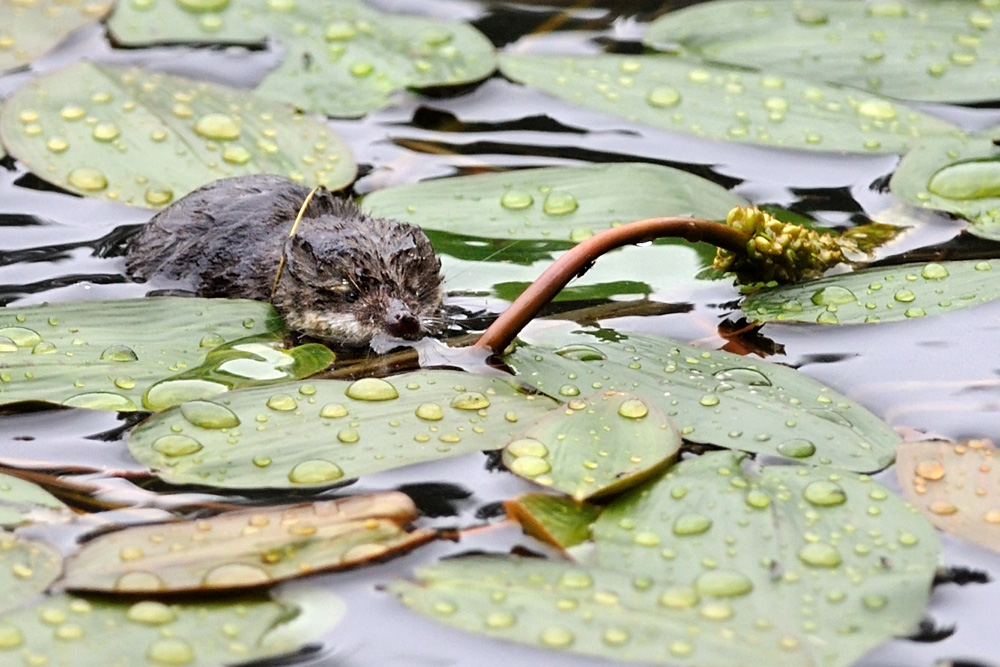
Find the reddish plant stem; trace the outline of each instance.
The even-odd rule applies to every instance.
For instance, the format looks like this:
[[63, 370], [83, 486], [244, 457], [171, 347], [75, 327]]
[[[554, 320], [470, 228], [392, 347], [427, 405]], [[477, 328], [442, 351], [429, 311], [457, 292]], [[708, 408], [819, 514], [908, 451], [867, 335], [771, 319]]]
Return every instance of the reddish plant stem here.
[[618, 247], [646, 242], [659, 238], [681, 238], [691, 242], [706, 242], [727, 250], [743, 253], [747, 242], [746, 235], [724, 224], [701, 219], [680, 217], [663, 217], [637, 221], [603, 231], [578, 244], [557, 260], [522, 293], [479, 338], [473, 346], [489, 349], [493, 354], [499, 355], [531, 320], [575, 277], [582, 274], [598, 257]]

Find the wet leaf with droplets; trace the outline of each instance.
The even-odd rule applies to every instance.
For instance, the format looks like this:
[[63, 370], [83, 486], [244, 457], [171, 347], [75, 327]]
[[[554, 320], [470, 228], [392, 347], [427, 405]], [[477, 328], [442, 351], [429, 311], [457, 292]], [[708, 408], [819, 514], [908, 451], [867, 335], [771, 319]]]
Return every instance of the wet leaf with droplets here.
[[608, 390], [587, 397], [570, 400], [563, 410], [546, 413], [517, 434], [503, 449], [503, 464], [515, 474], [541, 485], [562, 491], [578, 501], [610, 495], [635, 485], [674, 460], [683, 442], [676, 429], [659, 407], [638, 395], [620, 391]]
[[939, 529], [996, 552], [1000, 552], [1000, 465], [997, 448], [989, 441], [973, 440], [959, 443], [933, 441], [908, 443], [901, 446], [897, 456], [896, 470], [900, 485], [907, 500], [920, 511]]
[[565, 497], [539, 493], [521, 495], [503, 503], [508, 517], [520, 523], [525, 532], [540, 541], [549, 543], [559, 548], [564, 549], [586, 542], [590, 537], [590, 526], [600, 514], [601, 510], [599, 506]]
[[109, 0], [49, 0], [11, 1], [0, 2], [0, 72], [27, 66], [30, 62], [54, 48], [70, 34], [83, 26], [96, 23], [109, 11], [113, 3]]
[[749, 3], [739, 0], [716, 1], [665, 14], [651, 24], [643, 40], [647, 46], [716, 63], [728, 63], [741, 68], [755, 68], [815, 80], [843, 84], [899, 99], [964, 103], [1000, 100], [1000, 6], [990, 2], [943, 2], [939, 0], [809, 0], [790, 7], [786, 0], [762, 0]]
[[389, 104], [394, 94], [406, 88], [422, 88], [466, 84], [486, 78], [496, 69], [495, 51], [487, 38], [468, 23], [382, 13], [356, 0], [329, 2], [262, 2], [251, 0], [229, 0], [206, 12], [184, 7], [184, 3], [162, 1], [139, 6], [134, 2], [120, 2], [108, 25], [117, 42], [133, 46], [176, 42], [258, 44], [270, 36], [286, 51], [280, 65], [266, 77], [257, 90], [263, 96], [336, 117], [358, 117]]
[[204, 400], [216, 404], [211, 413], [227, 410], [239, 420], [239, 425], [218, 427], [188, 418], [193, 409], [186, 403], [157, 414], [130, 432], [129, 447], [134, 457], [168, 482], [226, 488], [317, 488], [342, 483], [370, 473], [471, 452], [501, 448], [520, 427], [555, 406], [556, 402], [545, 396], [526, 395], [515, 381], [506, 377], [484, 377], [453, 371], [422, 371], [381, 379], [369, 378], [356, 381], [322, 380], [235, 391]]
[[[102, 302], [60, 303], [21, 307], [13, 305], [0, 310], [0, 404], [38, 401], [77, 407], [123, 411], [158, 409], [185, 400], [226, 391], [230, 386], [253, 384], [254, 379], [226, 372], [222, 361], [195, 372], [212, 348], [230, 342], [236, 356], [248, 356], [239, 350], [239, 339], [283, 332], [282, 323], [271, 305], [251, 301], [184, 298], [156, 298]], [[294, 369], [294, 357], [286, 355]]]
[[[784, 366], [720, 351], [710, 351], [652, 335], [631, 335], [612, 342], [552, 328], [526, 338], [546, 348], [523, 345], [505, 358], [521, 379], [555, 397], [567, 383], [586, 391], [619, 389], [634, 392], [669, 416], [685, 440], [782, 457], [811, 464], [833, 465], [869, 473], [891, 464], [899, 438], [894, 431], [862, 406], [833, 391], [804, 374]], [[580, 347], [590, 348], [593, 353], [578, 360]]]
[[21, 538], [5, 530], [0, 530], [0, 657], [2, 657], [3, 614], [31, 600], [47, 589], [52, 582], [59, 577], [63, 563], [61, 555], [53, 548], [41, 542]]
[[134, 594], [260, 588], [282, 580], [319, 572], [353, 567], [375, 559], [383, 559], [404, 552], [434, 538], [434, 531], [426, 529], [405, 530], [404, 526], [416, 518], [417, 510], [410, 498], [398, 492], [317, 502], [303, 505], [264, 508], [224, 513], [211, 518], [132, 527], [100, 536], [88, 542], [66, 562], [62, 586], [69, 590]]
[[[932, 526], [899, 498], [868, 478], [831, 468], [741, 465], [742, 454], [714, 452], [680, 463], [664, 476], [613, 500], [593, 525], [594, 542], [575, 551], [580, 564], [531, 558], [491, 557], [455, 558], [418, 570], [416, 582], [397, 581], [389, 587], [403, 603], [441, 623], [507, 640], [614, 660], [690, 665], [848, 666], [882, 641], [912, 632], [922, 617], [937, 566], [938, 542]], [[840, 502], [822, 502], [832, 493]]]
[[201, 186], [219, 178], [259, 173], [281, 174], [309, 185], [323, 185], [334, 191], [354, 181], [356, 166], [348, 146], [324, 124], [296, 113], [292, 108], [241, 90], [140, 69], [125, 69], [83, 62], [33, 78], [5, 100], [0, 117], [0, 135], [8, 151], [42, 179], [73, 192], [147, 208], [161, 208]]
[[[407, 221], [428, 230], [497, 239], [529, 239], [573, 242], [587, 237], [580, 230], [589, 230], [589, 236], [615, 225], [645, 218], [671, 215], [723, 220], [732, 208], [747, 205], [746, 201], [714, 183], [684, 171], [657, 165], [621, 164], [535, 169], [434, 180], [376, 191], [363, 199], [360, 206], [374, 215]], [[548, 204], [556, 194], [573, 199], [571, 210], [554, 210]]]
[[828, 324], [859, 324], [906, 320], [941, 314], [987, 302], [1000, 297], [1000, 282], [995, 275], [1000, 269], [1000, 263], [994, 260], [960, 260], [866, 268], [855, 272], [836, 275], [809, 282], [763, 289], [746, 297], [742, 306], [745, 316], [752, 322], [798, 322]]
[[[932, 116], [862, 92], [801, 79], [701, 63], [665, 55], [629, 56], [608, 54], [575, 57], [508, 54], [501, 57], [501, 69], [506, 76], [577, 104], [664, 129], [720, 140], [817, 151], [865, 153], [904, 153], [922, 137], [958, 133], [957, 128]], [[666, 99], [662, 91], [675, 93]]]
[[73, 514], [63, 502], [38, 485], [8, 474], [0, 474], [0, 526], [10, 528], [28, 523], [53, 521], [59, 518], [66, 519]]
[[890, 180], [890, 188], [895, 195], [913, 205], [947, 212], [966, 219], [972, 223], [967, 230], [972, 234], [995, 241], [1000, 240], [1000, 147], [994, 142], [1000, 139], [1000, 127], [963, 138], [929, 140], [920, 143], [903, 158]]

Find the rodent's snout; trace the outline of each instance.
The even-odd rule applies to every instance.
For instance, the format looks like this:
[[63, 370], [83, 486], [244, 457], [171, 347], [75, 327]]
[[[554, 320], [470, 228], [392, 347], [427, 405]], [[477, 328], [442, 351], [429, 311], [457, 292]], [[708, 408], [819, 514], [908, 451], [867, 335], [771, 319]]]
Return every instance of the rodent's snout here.
[[384, 318], [384, 325], [387, 332], [396, 338], [409, 339], [418, 338], [422, 332], [422, 327], [419, 318], [415, 316], [408, 306], [399, 299], [393, 299], [390, 303]]

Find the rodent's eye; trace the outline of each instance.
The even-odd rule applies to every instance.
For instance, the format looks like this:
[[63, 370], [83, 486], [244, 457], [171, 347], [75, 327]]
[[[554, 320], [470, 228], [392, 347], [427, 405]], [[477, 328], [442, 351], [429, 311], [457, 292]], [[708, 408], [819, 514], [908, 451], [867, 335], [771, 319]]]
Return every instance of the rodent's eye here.
[[346, 293], [345, 298], [347, 302], [352, 303], [356, 302], [359, 298], [359, 294], [356, 290], [352, 290]]

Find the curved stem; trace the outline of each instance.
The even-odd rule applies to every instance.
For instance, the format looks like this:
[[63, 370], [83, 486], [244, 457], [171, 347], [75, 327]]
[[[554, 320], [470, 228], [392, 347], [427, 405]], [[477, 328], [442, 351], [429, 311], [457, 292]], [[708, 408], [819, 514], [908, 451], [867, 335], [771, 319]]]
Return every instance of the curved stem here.
[[637, 221], [603, 231], [578, 244], [557, 260], [522, 293], [479, 338], [473, 346], [489, 349], [494, 354], [499, 355], [531, 320], [575, 277], [582, 274], [597, 258], [609, 251], [622, 246], [650, 241], [659, 238], [674, 237], [693, 242], [703, 241], [734, 252], [745, 253], [746, 235], [724, 224], [695, 218], [663, 217]]

